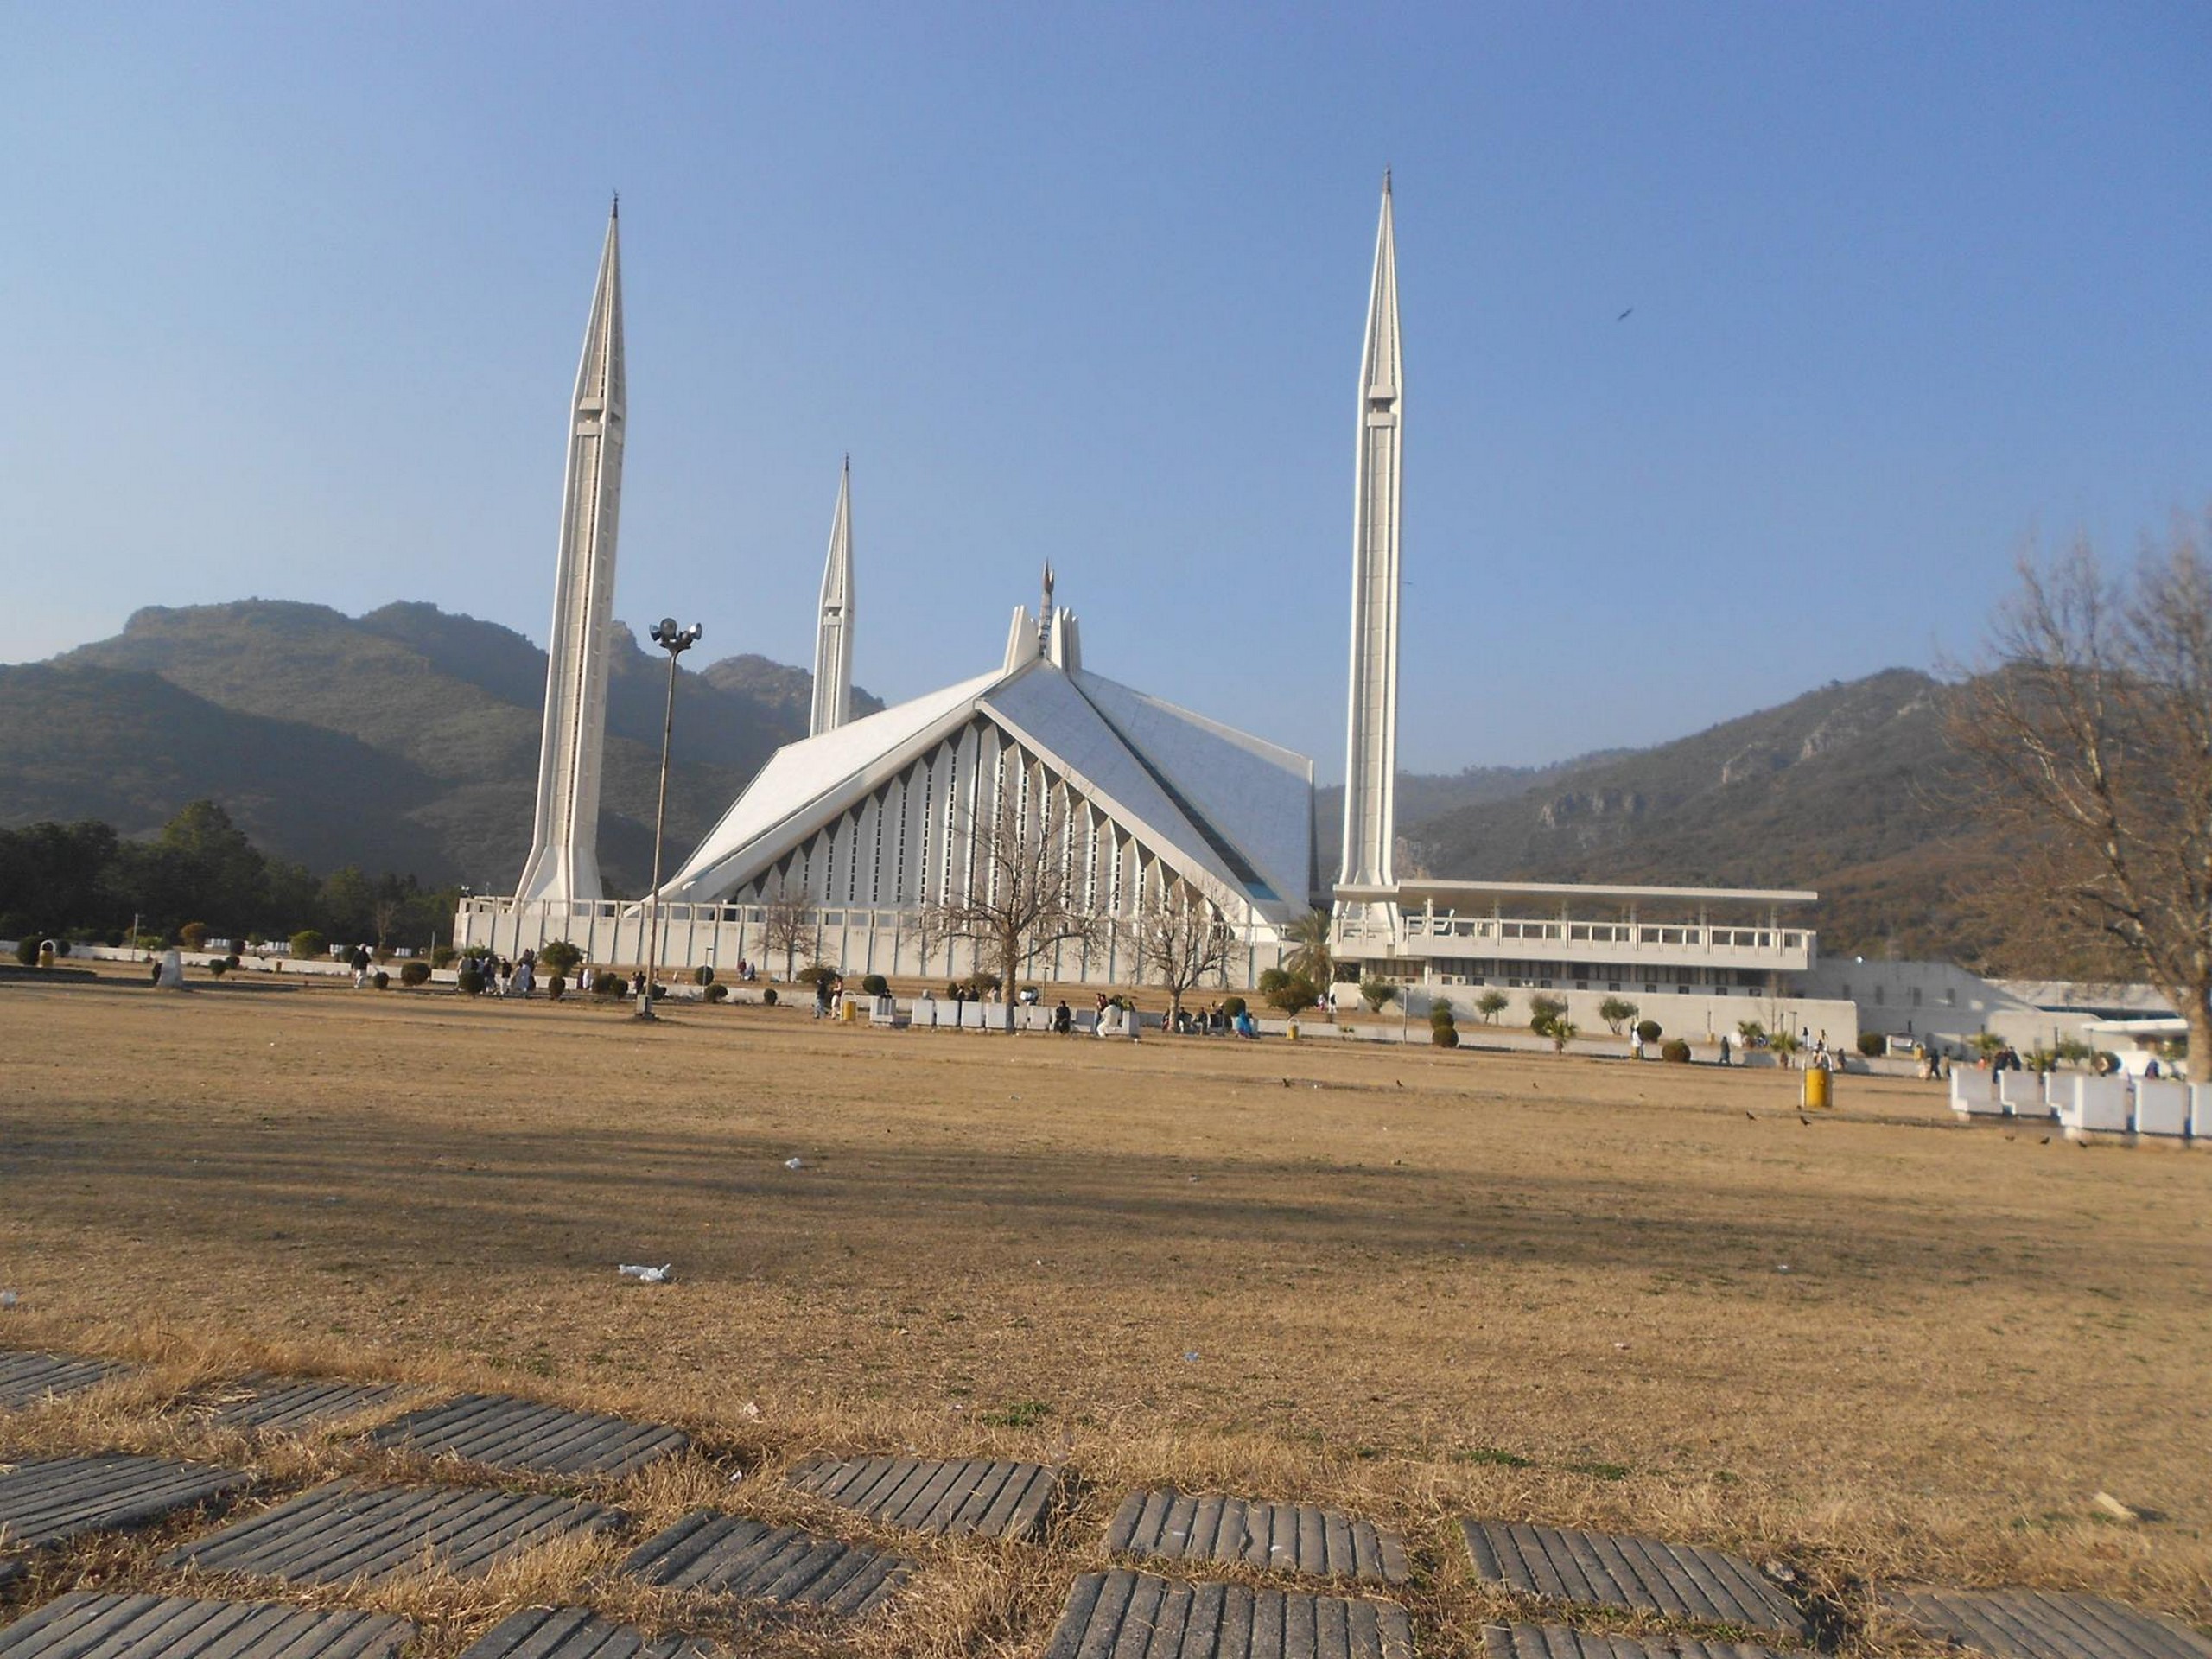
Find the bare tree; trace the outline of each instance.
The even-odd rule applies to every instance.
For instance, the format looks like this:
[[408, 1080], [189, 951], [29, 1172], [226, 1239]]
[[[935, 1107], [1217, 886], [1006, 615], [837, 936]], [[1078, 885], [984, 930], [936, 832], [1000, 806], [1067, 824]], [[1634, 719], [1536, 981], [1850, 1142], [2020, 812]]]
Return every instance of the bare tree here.
[[925, 906], [921, 919], [923, 938], [932, 943], [970, 942], [1000, 972], [1007, 1029], [1013, 1027], [1013, 992], [1024, 968], [1052, 946], [1072, 941], [1088, 950], [1104, 931], [1104, 919], [1083, 901], [1085, 855], [1075, 846], [1065, 792], [1036, 771], [1031, 777], [1039, 786], [1025, 791], [1020, 779], [1001, 773], [982, 823], [969, 823], [970, 861], [961, 890]]
[[1223, 976], [1236, 945], [1235, 933], [1225, 916], [1231, 901], [1225, 890], [1214, 882], [1194, 883], [1179, 880], [1168, 884], [1141, 906], [1124, 928], [1141, 967], [1156, 973], [1170, 995], [1170, 1028], [1181, 1014], [1184, 995], [1206, 979]]
[[819, 930], [816, 908], [805, 893], [792, 892], [786, 879], [779, 882], [774, 895], [766, 899], [763, 906], [763, 940], [767, 951], [781, 951], [785, 957], [785, 981], [794, 976], [798, 955], [804, 954], [811, 963], [819, 952]]
[[371, 907], [370, 918], [376, 942], [375, 950], [380, 958], [389, 949], [391, 936], [397, 927], [405, 910], [404, 903], [397, 897], [387, 896], [377, 899]]
[[2023, 560], [2020, 590], [1994, 622], [1990, 664], [1952, 691], [1947, 727], [1953, 747], [1971, 763], [1974, 798], [2017, 851], [2001, 882], [2022, 913], [2047, 919], [2050, 944], [2070, 948], [2071, 966], [2145, 979], [2165, 994], [2188, 1022], [2192, 1072], [2202, 1078], [2212, 1063], [2212, 563], [2200, 534], [2179, 524], [2165, 547], [2145, 553], [2126, 576], [2112, 576], [2085, 543], [2046, 566]]

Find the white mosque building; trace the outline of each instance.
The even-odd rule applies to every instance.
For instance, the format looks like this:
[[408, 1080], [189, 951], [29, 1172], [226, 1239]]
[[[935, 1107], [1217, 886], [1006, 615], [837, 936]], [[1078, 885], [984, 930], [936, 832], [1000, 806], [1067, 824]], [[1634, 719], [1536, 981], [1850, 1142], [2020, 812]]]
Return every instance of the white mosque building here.
[[1122, 926], [1163, 900], [1209, 906], [1236, 940], [1217, 981], [1243, 989], [1291, 951], [1290, 929], [1318, 906], [1332, 912], [1339, 973], [1427, 984], [1439, 996], [1488, 987], [1563, 995], [1587, 1027], [1602, 996], [1626, 993], [1672, 1029], [1729, 1030], [1758, 1008], [1815, 1022], [1841, 1040], [1855, 1030], [1848, 1002], [1802, 1003], [1795, 994], [1816, 958], [1814, 932], [1788, 918], [1815, 902], [1812, 892], [1399, 880], [1395, 827], [1403, 406], [1392, 194], [1385, 178], [1357, 396], [1347, 764], [1342, 864], [1332, 885], [1316, 868], [1312, 760], [1094, 672], [1084, 664], [1076, 615], [1056, 603], [1048, 565], [1039, 607], [1014, 609], [1002, 658], [983, 673], [856, 721], [849, 717], [855, 614], [849, 464], [842, 478], [822, 590], [810, 736], [779, 749], [652, 899], [603, 898], [595, 861], [595, 823], [625, 407], [617, 225], [611, 219], [573, 405], [534, 845], [516, 897], [464, 899], [455, 942], [507, 953], [565, 938], [599, 963], [641, 963], [657, 911], [664, 968], [779, 966], [770, 918], [802, 905], [820, 957], [851, 974], [950, 976], [995, 964], [931, 925], [931, 917], [991, 881], [997, 815], [1052, 826], [1080, 904], [1103, 923], [1084, 944], [1046, 944], [1024, 970], [1036, 981], [1127, 985], [1147, 977]]

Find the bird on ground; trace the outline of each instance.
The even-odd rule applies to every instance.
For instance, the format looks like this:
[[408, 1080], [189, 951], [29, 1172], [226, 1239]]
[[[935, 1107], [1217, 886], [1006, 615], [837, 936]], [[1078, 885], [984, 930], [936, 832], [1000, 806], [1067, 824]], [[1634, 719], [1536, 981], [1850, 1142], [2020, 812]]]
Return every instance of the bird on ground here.
[[1801, 1113], [1798, 1119], [1802, 1125], [1809, 1127], [1811, 1122], [1810, 1119]]
[[1757, 1122], [1755, 1114], [1750, 1110], [1746, 1109], [1745, 1115], [1748, 1120]]
[[2040, 1139], [2039, 1144], [2047, 1146], [2050, 1142], [2051, 1137], [2048, 1135], [2046, 1135]]

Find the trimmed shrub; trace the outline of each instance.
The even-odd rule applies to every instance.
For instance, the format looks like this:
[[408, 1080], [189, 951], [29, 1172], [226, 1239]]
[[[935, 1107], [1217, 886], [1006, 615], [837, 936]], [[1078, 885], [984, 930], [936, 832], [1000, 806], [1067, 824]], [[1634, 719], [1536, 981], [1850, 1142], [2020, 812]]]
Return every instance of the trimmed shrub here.
[[1550, 1035], [1554, 1024], [1565, 1015], [1567, 1005], [1563, 999], [1540, 994], [1529, 998], [1529, 1028], [1537, 1035]]
[[38, 963], [40, 941], [34, 931], [26, 931], [23, 937], [16, 942], [14, 953], [17, 963], [26, 967], [34, 967]]
[[841, 976], [841, 969], [825, 963], [815, 963], [798, 971], [794, 976], [797, 982], [811, 987], [824, 980], [834, 981]]
[[779, 1001], [778, 994], [772, 986], [764, 989], [762, 999], [764, 1007], [776, 1007]]
[[459, 953], [454, 947], [449, 944], [435, 946], [430, 953], [429, 960], [431, 967], [441, 969], [452, 966]]
[[480, 970], [471, 963], [461, 968], [456, 977], [456, 988], [462, 995], [474, 996], [482, 994], [485, 980]]
[[229, 969], [235, 970], [241, 967], [241, 958], [238, 952], [233, 950], [224, 958], [225, 964]]
[[[1881, 1057], [1887, 1052], [1887, 1039], [1883, 1034], [1871, 1032], [1861, 1032], [1857, 1039], [1858, 1051], [1863, 1056], [1870, 1058]], [[2054, 1059], [2066, 1058], [2061, 1052], [2053, 1055]]]
[[1662, 1034], [1662, 1026], [1654, 1020], [1645, 1019], [1638, 1023], [1635, 1028], [1637, 1036], [1647, 1045], [1658, 1041]]
[[613, 998], [623, 995], [626, 988], [626, 982], [621, 976], [611, 971], [602, 970], [594, 976], [591, 987], [593, 994], [603, 997]]
[[178, 931], [179, 943], [183, 949], [197, 951], [204, 949], [208, 930], [205, 922], [194, 921], [183, 925]]
[[1292, 976], [1288, 971], [1276, 966], [1262, 971], [1258, 977], [1255, 988], [1263, 998], [1268, 997], [1288, 984]]
[[861, 987], [863, 993], [872, 997], [880, 997], [890, 994], [887, 980], [883, 975], [872, 973], [863, 978]]
[[231, 965], [227, 959], [219, 959], [210, 962], [207, 965], [210, 975], [219, 979], [228, 972]]
[[1453, 1049], [1459, 1046], [1460, 1037], [1455, 1027], [1449, 1024], [1444, 1024], [1433, 1027], [1431, 1040], [1433, 1046], [1447, 1049]]
[[1283, 1014], [1286, 1017], [1294, 1019], [1306, 1007], [1313, 1006], [1319, 1001], [1319, 992], [1312, 982], [1301, 975], [1282, 975], [1273, 988], [1263, 991], [1262, 995], [1269, 1005]]
[[391, 976], [387, 971], [378, 970], [371, 976], [371, 982], [375, 988], [380, 991], [390, 988]]
[[1440, 999], [1433, 1002], [1427, 1015], [1432, 1027], [1445, 1024], [1456, 1024], [1456, 1014], [1452, 1005], [1446, 1001]]
[[582, 960], [582, 953], [575, 945], [565, 940], [556, 940], [541, 946], [537, 954], [537, 964], [549, 975], [566, 977], [573, 974]]
[[720, 1003], [727, 1001], [730, 991], [726, 984], [716, 982], [707, 986], [705, 991], [705, 1000], [710, 1003]]
[[327, 942], [323, 934], [315, 929], [303, 929], [292, 935], [289, 943], [289, 952], [293, 957], [306, 958], [321, 957], [327, 954]]
[[547, 992], [550, 1000], [556, 1002], [564, 997], [569, 988], [566, 979], [556, 974], [547, 982]]
[[429, 982], [432, 971], [429, 963], [416, 958], [404, 964], [400, 971], [400, 978], [403, 987], [417, 988]]
[[1003, 983], [998, 975], [986, 970], [980, 970], [968, 976], [961, 983], [972, 996], [980, 996], [998, 991]]
[[1243, 1015], [1246, 1011], [1248, 1004], [1243, 996], [1232, 995], [1224, 999], [1222, 1004], [1222, 1011], [1225, 1019], [1233, 1020]]
[[1662, 1060], [1667, 1062], [1686, 1064], [1691, 1059], [1690, 1047], [1686, 1040], [1677, 1038], [1665, 1041], [1660, 1051]]
[[693, 983], [702, 988], [711, 986], [715, 982], [715, 969], [709, 965], [702, 965], [695, 969], [692, 976]]

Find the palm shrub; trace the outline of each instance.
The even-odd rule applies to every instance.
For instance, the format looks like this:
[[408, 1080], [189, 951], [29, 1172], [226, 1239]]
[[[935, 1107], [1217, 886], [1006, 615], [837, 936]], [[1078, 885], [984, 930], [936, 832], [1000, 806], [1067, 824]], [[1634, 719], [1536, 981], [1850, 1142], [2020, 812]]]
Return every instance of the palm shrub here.
[[1555, 1052], [1563, 1053], [1568, 1043], [1580, 1033], [1577, 1025], [1562, 1015], [1551, 1019], [1544, 1033], [1552, 1039]]

